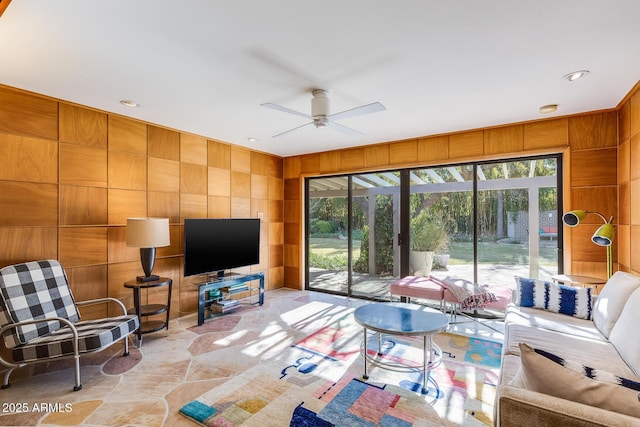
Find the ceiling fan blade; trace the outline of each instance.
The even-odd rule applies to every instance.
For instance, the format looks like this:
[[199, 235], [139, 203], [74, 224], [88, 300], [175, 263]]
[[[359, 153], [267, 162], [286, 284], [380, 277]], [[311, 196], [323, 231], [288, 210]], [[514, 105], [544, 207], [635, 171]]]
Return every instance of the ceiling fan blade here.
[[360, 115], [372, 113], [386, 110], [386, 108], [379, 102], [369, 104], [365, 105], [351, 109], [329, 115], [328, 118], [333, 121], [352, 117]]
[[329, 128], [333, 128], [346, 135], [350, 136], [361, 135], [365, 135], [365, 134], [352, 128], [346, 126], [332, 120], [331, 119]]
[[277, 104], [269, 103], [264, 103], [259, 105], [261, 105], [261, 106], [272, 109], [284, 112], [302, 117], [309, 119], [313, 119], [310, 115], [294, 110], [281, 106]]
[[291, 132], [295, 131], [299, 129], [313, 124], [313, 122], [310, 122], [305, 124], [288, 130], [278, 134], [275, 135], [271, 138], [275, 138], [283, 136]]

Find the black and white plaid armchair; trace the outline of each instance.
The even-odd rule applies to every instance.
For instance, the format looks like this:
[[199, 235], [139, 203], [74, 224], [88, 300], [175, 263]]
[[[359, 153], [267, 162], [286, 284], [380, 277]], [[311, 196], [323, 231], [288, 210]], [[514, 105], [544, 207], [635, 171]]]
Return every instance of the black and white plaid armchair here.
[[[124, 341], [124, 356], [129, 354], [127, 337], [139, 327], [137, 315], [127, 315], [125, 306], [116, 298], [106, 298], [76, 303], [71, 292], [64, 270], [60, 263], [54, 260], [46, 260], [12, 265], [0, 269], [0, 335], [4, 338], [5, 346], [11, 350], [12, 360], [6, 360], [0, 354], [0, 363], [9, 368], [5, 374], [2, 389], [9, 387], [9, 377], [14, 370], [27, 364], [65, 357], [75, 357], [75, 390], [81, 390], [79, 358], [81, 354], [99, 351], [120, 340]], [[118, 316], [94, 320], [81, 320], [77, 306], [89, 304], [109, 302], [114, 302], [122, 308], [123, 314]]]

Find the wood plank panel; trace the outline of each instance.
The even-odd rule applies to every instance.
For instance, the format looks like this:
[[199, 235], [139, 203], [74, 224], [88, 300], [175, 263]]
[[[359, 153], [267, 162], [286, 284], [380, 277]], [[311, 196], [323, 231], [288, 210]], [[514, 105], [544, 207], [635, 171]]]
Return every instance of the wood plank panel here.
[[92, 186], [97, 187], [107, 187], [108, 180], [107, 163], [107, 150], [64, 143], [60, 143], [60, 184]]
[[178, 256], [183, 254], [183, 229], [181, 225], [170, 225], [170, 245], [165, 247], [158, 247], [156, 254], [157, 258], [165, 258]]
[[417, 140], [409, 140], [389, 144], [389, 163], [392, 165], [396, 165], [405, 163], [410, 164], [416, 163], [417, 157]]
[[484, 155], [484, 135], [482, 130], [473, 131], [449, 135], [449, 159], [470, 159], [480, 157]]
[[207, 218], [227, 218], [231, 217], [231, 197], [212, 196], [208, 196], [208, 207]]
[[231, 148], [230, 144], [220, 142], [216, 141], [208, 140], [208, 163], [207, 161], [208, 166], [213, 167], [227, 169], [231, 169]]
[[107, 243], [107, 258], [109, 263], [133, 261], [140, 261], [140, 252], [139, 248], [126, 246], [126, 226], [113, 226], [108, 228], [107, 235], [108, 242]]
[[0, 133], [0, 180], [24, 181], [48, 183], [58, 183], [58, 143], [50, 140], [30, 137], [26, 137], [4, 133]]
[[630, 238], [632, 245], [630, 251], [630, 266], [631, 270], [636, 272], [640, 272], [640, 251], [636, 250], [635, 251], [637, 243], [634, 244], [634, 242], [640, 242], [640, 225], [631, 225]]
[[147, 190], [147, 157], [119, 151], [108, 151], [108, 184], [109, 188], [114, 188], [136, 190]]
[[252, 174], [250, 176], [250, 194], [251, 198], [267, 199], [269, 196], [269, 176]]
[[321, 168], [321, 163], [320, 154], [314, 153], [315, 154], [304, 155], [301, 160], [300, 166], [300, 170], [301, 174], [314, 174], [320, 172]]
[[34, 136], [54, 140], [58, 140], [58, 102], [53, 100], [32, 95], [0, 86], [0, 132], [15, 134], [26, 136]]
[[56, 227], [14, 227], [0, 226], [0, 242], [2, 242], [2, 251], [0, 251], [0, 268], [5, 266], [28, 261], [51, 259], [58, 259], [58, 239]]
[[107, 264], [107, 227], [86, 227], [60, 228], [60, 254], [59, 258], [62, 265], [70, 267], [84, 265], [103, 264]]
[[340, 164], [339, 171], [353, 171], [362, 169], [364, 166], [364, 148], [354, 148], [352, 149], [347, 149], [340, 151]]
[[267, 199], [263, 199], [251, 198], [251, 202], [250, 217], [255, 218], [260, 218], [261, 214], [261, 227], [264, 227], [264, 224], [271, 221], [269, 214], [269, 202]]
[[300, 244], [302, 240], [301, 231], [302, 228], [300, 224], [296, 223], [286, 223], [284, 230], [284, 244], [290, 244], [294, 245], [296, 244]]
[[284, 163], [284, 159], [277, 156], [269, 156], [269, 171], [268, 175], [271, 177], [282, 179], [283, 175]]
[[630, 120], [631, 122], [630, 100], [627, 100], [621, 107], [618, 111], [618, 124], [619, 142], [625, 141], [629, 139], [631, 135], [631, 127]]
[[296, 178], [297, 179], [286, 179], [284, 182], [284, 196], [285, 200], [300, 200], [302, 191], [300, 179]]
[[63, 142], [83, 145], [98, 148], [108, 148], [108, 143], [107, 134], [108, 130], [107, 121], [107, 114], [85, 108], [75, 106], [65, 103], [60, 103], [59, 109], [60, 121], [60, 141]]
[[[617, 200], [617, 186], [603, 186], [601, 187], [575, 187], [571, 189], [571, 203], [572, 209], [583, 209], [585, 210], [599, 212], [607, 218], [614, 216], [616, 223], [618, 219]], [[603, 221], [595, 215], [589, 215], [579, 224], [588, 224], [590, 223], [602, 225]]]
[[640, 178], [640, 133], [632, 136], [629, 140], [629, 179], [636, 179]]
[[574, 151], [571, 152], [570, 168], [571, 174], [571, 187], [588, 186], [596, 186], [617, 185], [617, 149], [614, 147], [594, 150]]
[[629, 267], [631, 263], [631, 242], [630, 240], [631, 226], [627, 225], [621, 225], [617, 226], [614, 244], [617, 244], [618, 250], [618, 263], [625, 266]]
[[251, 171], [251, 151], [246, 148], [233, 145], [231, 148], [231, 167], [230, 167], [232, 171], [241, 172], [249, 174]]
[[276, 245], [269, 245], [269, 268], [271, 269], [281, 267], [284, 265], [284, 247], [281, 243]]
[[284, 223], [280, 222], [273, 222], [268, 224], [268, 234], [269, 236], [268, 241], [270, 245], [279, 245], [284, 244]]
[[128, 262], [109, 264], [108, 267], [108, 295], [121, 300], [127, 308], [133, 308], [133, 295], [132, 290], [124, 287], [124, 282], [135, 279], [137, 275], [142, 275], [143, 273], [140, 260]]
[[383, 167], [389, 165], [390, 159], [389, 148], [389, 144], [379, 144], [376, 145], [364, 147], [364, 167], [366, 168]]
[[632, 225], [640, 225], [640, 179], [630, 180], [630, 196], [629, 200], [630, 212], [630, 219], [629, 223]]
[[108, 126], [108, 146], [110, 150], [114, 150], [123, 151], [136, 154], [147, 155], [147, 126], [143, 123], [115, 115], [109, 115]]
[[284, 265], [287, 267], [293, 266], [294, 267], [300, 267], [300, 249], [298, 245], [294, 245], [284, 244]]
[[296, 200], [284, 200], [284, 223], [299, 223], [301, 220], [301, 205], [300, 201]]
[[341, 158], [340, 151], [331, 151], [329, 152], [323, 152], [319, 154], [320, 160], [320, 172], [326, 174], [330, 173], [334, 173], [341, 170]]
[[197, 194], [206, 195], [207, 193], [208, 179], [207, 166], [181, 162], [180, 165], [180, 189], [181, 193]]
[[176, 192], [149, 191], [147, 194], [148, 200], [148, 215], [151, 217], [156, 217], [169, 218], [169, 223], [178, 223], [180, 220], [180, 194]]
[[103, 188], [60, 185], [60, 225], [104, 225], [108, 223], [107, 189]]
[[631, 176], [630, 161], [630, 148], [631, 144], [630, 140], [624, 140], [618, 147], [618, 160], [617, 164], [618, 168], [618, 184], [629, 182]]
[[58, 223], [58, 186], [54, 184], [49, 184], [27, 183], [8, 181], [0, 181], [0, 226], [22, 226], [45, 227], [55, 227]]
[[444, 161], [448, 159], [449, 155], [449, 140], [448, 136], [436, 136], [438, 137], [420, 138], [417, 142], [417, 159], [421, 162], [427, 162]]
[[616, 112], [608, 112], [602, 113], [569, 117], [569, 140], [572, 150], [577, 150], [597, 148], [613, 147], [617, 145], [617, 116]]
[[148, 185], [147, 189], [150, 191], [173, 192], [180, 192], [180, 162], [178, 161], [162, 159], [161, 158], [147, 157], [148, 173]]
[[264, 153], [254, 151], [250, 151], [250, 171], [252, 174], [265, 175], [270, 175], [272, 171], [271, 170], [272, 163], [271, 156]]
[[109, 225], [126, 225], [126, 219], [132, 217], [147, 217], [147, 196], [145, 191], [113, 189], [108, 189], [108, 221]]
[[294, 157], [288, 157], [283, 160], [283, 179], [300, 177], [301, 169], [301, 156], [296, 156]]
[[231, 173], [231, 197], [242, 197], [249, 198], [251, 195], [251, 174], [233, 171]]
[[301, 271], [299, 267], [285, 266], [284, 269], [284, 286], [293, 289], [302, 289], [301, 278]]
[[180, 222], [183, 222], [185, 218], [207, 218], [207, 195], [185, 194], [180, 194]]
[[180, 160], [180, 135], [178, 132], [163, 128], [151, 125], [147, 125], [147, 133], [148, 137], [147, 152], [150, 157], [155, 157], [170, 160]]
[[228, 169], [212, 167], [208, 167], [208, 195], [213, 196], [219, 196], [230, 197], [231, 193], [231, 171]]
[[205, 138], [189, 134], [181, 133], [180, 136], [180, 161], [194, 164], [207, 165], [207, 139]]
[[584, 224], [582, 223], [575, 227], [566, 227], [565, 231], [571, 233], [571, 251], [572, 261], [599, 262], [606, 262], [606, 252], [604, 247], [594, 244], [590, 239], [601, 224]]
[[560, 118], [562, 119], [548, 120], [528, 123], [524, 124], [523, 131], [523, 144], [524, 150], [534, 150], [546, 148], [567, 147], [569, 143], [568, 128], [568, 118]]
[[630, 182], [625, 182], [627, 183], [620, 184], [618, 194], [618, 217], [617, 222], [620, 224], [631, 224], [631, 204], [630, 200], [631, 196], [630, 189]]
[[516, 125], [512, 126], [509, 126], [484, 130], [484, 150], [485, 154], [492, 155], [508, 153], [519, 153], [523, 151], [524, 147], [524, 134], [523, 125]]
[[236, 218], [247, 218], [251, 216], [251, 203], [250, 198], [246, 197], [231, 197], [231, 217]]
[[630, 97], [629, 101], [630, 111], [629, 109], [630, 135], [632, 136], [640, 133], [640, 90], [638, 90]]
[[283, 212], [283, 208], [284, 204], [282, 200], [269, 200], [269, 217], [270, 221], [275, 222], [284, 222]]
[[[108, 297], [107, 269], [107, 265], [97, 265], [95, 266], [89, 266], [65, 268], [71, 290], [76, 301], [85, 301]], [[80, 312], [83, 320], [98, 319], [109, 316], [109, 308], [108, 304], [94, 304], [80, 307]], [[115, 311], [115, 303], [111, 309]]]
[[274, 200], [283, 200], [284, 196], [283, 179], [275, 177], [268, 177], [268, 198]]

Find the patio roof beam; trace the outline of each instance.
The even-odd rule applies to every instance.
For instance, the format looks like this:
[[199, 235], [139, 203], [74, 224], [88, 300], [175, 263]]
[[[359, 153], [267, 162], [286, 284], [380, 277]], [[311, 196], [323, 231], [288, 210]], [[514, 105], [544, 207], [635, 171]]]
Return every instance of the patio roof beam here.
[[426, 173], [434, 182], [439, 183], [445, 183], [444, 179], [439, 175], [432, 169], [426, 169], [425, 171]]
[[456, 180], [458, 182], [465, 182], [465, 180], [455, 167], [448, 167], [447, 169], [452, 175]]

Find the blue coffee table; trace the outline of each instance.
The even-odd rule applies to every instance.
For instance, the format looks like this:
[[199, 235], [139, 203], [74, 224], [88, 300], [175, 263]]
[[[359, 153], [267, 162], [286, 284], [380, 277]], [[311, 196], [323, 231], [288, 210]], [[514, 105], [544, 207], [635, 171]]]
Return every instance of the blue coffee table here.
[[[427, 383], [430, 371], [440, 364], [442, 357], [442, 352], [432, 339], [433, 334], [445, 331], [448, 325], [448, 317], [440, 311], [416, 304], [388, 302], [390, 303], [374, 303], [363, 306], [355, 310], [354, 315], [356, 322], [362, 326], [364, 331], [364, 337], [362, 353], [364, 361], [364, 379], [368, 379], [368, 364], [371, 363], [387, 369], [400, 370], [397, 363], [389, 363], [369, 354], [367, 350], [367, 344], [368, 330], [376, 332], [378, 340], [378, 356], [381, 356], [382, 335], [409, 336], [423, 337], [423, 358], [422, 371], [423, 375], [422, 394], [428, 394]], [[414, 371], [415, 367], [407, 366], [405, 370]]]

